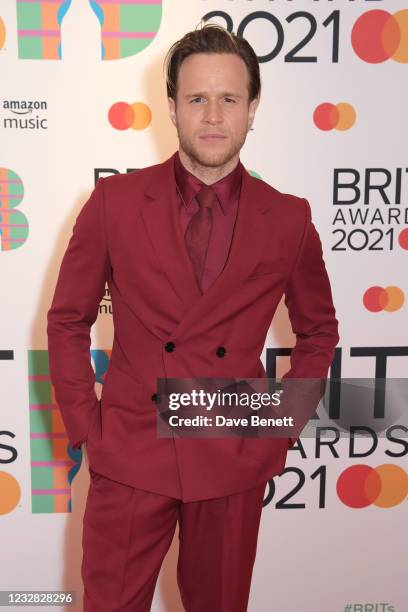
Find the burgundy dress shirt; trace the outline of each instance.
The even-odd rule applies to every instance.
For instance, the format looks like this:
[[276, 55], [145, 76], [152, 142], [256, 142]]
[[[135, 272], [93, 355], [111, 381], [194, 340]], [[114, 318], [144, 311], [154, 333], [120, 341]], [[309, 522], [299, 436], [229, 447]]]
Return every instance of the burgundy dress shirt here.
[[[203, 291], [207, 290], [223, 270], [227, 260], [232, 240], [234, 228], [238, 210], [239, 197], [241, 188], [243, 165], [239, 160], [237, 166], [226, 176], [211, 185], [217, 195], [218, 203], [212, 210], [212, 228], [202, 280], [202, 287]], [[179, 216], [183, 235], [192, 216], [200, 209], [195, 197], [204, 183], [185, 168], [181, 161], [177, 150], [174, 159], [174, 171], [177, 188]]]

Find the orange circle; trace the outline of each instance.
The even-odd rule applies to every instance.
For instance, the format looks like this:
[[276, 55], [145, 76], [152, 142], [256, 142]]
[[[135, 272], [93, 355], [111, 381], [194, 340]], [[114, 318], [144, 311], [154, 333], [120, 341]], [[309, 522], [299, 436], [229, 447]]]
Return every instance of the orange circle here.
[[408, 9], [404, 9], [399, 11], [393, 15], [394, 20], [399, 28], [399, 43], [397, 48], [392, 54], [392, 60], [402, 63], [408, 63]]
[[137, 102], [130, 105], [133, 112], [133, 122], [128, 126], [135, 130], [141, 130], [146, 128], [150, 123], [152, 118], [152, 114], [150, 108], [145, 104], [141, 102]]
[[4, 23], [1, 17], [0, 18], [0, 48], [1, 50], [3, 46], [5, 41], [6, 36], [6, 32], [5, 28]]
[[16, 479], [10, 474], [6, 472], [0, 472], [0, 515], [3, 515], [13, 511], [19, 502], [21, 497], [21, 491], [20, 486]]
[[371, 468], [371, 470], [367, 470], [366, 476], [363, 484], [363, 488], [364, 494], [368, 502], [372, 504], [377, 500], [381, 492], [381, 488], [382, 484], [380, 477], [375, 468]]
[[400, 309], [404, 302], [404, 293], [399, 287], [393, 286], [389, 286], [385, 288], [388, 298], [386, 305], [384, 306], [384, 310], [388, 312], [392, 312]]
[[347, 130], [351, 128], [354, 124], [356, 120], [356, 114], [355, 110], [351, 104], [345, 102], [341, 102], [336, 105], [339, 112], [339, 119], [335, 127], [338, 130]]
[[383, 464], [375, 468], [376, 473], [378, 474], [381, 480], [381, 489], [379, 494], [373, 503], [376, 506], [386, 508], [392, 507], [399, 504], [407, 498], [408, 494], [408, 476], [404, 469], [394, 464]]
[[390, 14], [388, 19], [384, 22], [382, 30], [379, 41], [382, 47], [387, 55], [387, 58], [392, 58], [399, 47], [401, 36], [399, 25], [394, 15]]

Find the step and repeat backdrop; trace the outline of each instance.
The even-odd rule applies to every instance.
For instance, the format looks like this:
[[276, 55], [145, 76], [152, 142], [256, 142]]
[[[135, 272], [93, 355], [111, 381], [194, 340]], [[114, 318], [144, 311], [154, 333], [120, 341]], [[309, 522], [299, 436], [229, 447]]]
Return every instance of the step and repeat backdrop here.
[[[0, 529], [1, 557], [0, 590], [75, 590], [78, 610], [82, 610], [81, 533], [89, 477], [86, 453], [69, 447], [49, 377], [46, 320], [60, 264], [76, 217], [100, 176], [137, 169], [166, 160], [178, 147], [177, 135], [168, 116], [163, 60], [168, 47], [187, 32], [210, 20], [249, 40], [259, 57], [262, 81], [261, 103], [240, 158], [247, 169], [281, 191], [307, 197], [320, 235], [340, 326], [340, 338], [330, 376], [376, 379], [407, 378], [408, 370], [408, 161], [407, 157], [408, 59], [408, 2], [394, 0], [0, 0], [0, 330]], [[405, 419], [390, 427], [368, 427], [363, 417], [352, 425], [366, 427], [365, 436], [333, 426], [327, 437], [307, 435], [289, 452], [285, 472], [267, 485], [249, 606], [252, 612], [379, 612], [408, 611], [407, 581], [408, 405]], [[282, 301], [270, 328], [261, 359], [270, 375], [283, 374], [289, 366], [288, 355], [295, 339]], [[107, 289], [92, 334], [91, 356], [99, 395], [108, 365], [113, 334], [110, 297]], [[155, 612], [182, 612], [176, 585], [177, 532], [161, 570], [152, 608]]]

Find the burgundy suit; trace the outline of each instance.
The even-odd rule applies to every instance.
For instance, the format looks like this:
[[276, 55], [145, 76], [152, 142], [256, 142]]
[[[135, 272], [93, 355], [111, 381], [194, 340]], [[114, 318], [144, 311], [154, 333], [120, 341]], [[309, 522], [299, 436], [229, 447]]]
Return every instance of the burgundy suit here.
[[[173, 156], [164, 162], [130, 173], [101, 178], [77, 218], [62, 264], [48, 318], [50, 374], [71, 445], [75, 445], [86, 439], [90, 466], [98, 473], [128, 485], [187, 501], [213, 498], [244, 491], [283, 472], [288, 448], [288, 438], [230, 438], [220, 439], [158, 438], [156, 432], [156, 380], [160, 377], [262, 377], [266, 376], [260, 357], [275, 310], [283, 294], [297, 342], [291, 353], [291, 367], [285, 376], [325, 378], [339, 337], [330, 285], [322, 255], [321, 241], [313, 224], [308, 200], [284, 193], [243, 171], [238, 213], [226, 267], [203, 295], [196, 283], [177, 216]], [[90, 360], [90, 329], [96, 319], [107, 281], [111, 293], [115, 334], [109, 367], [99, 402], [94, 390], [94, 374]]]
[[[48, 320], [50, 374], [70, 442], [76, 447], [86, 440], [91, 478], [84, 517], [82, 574], [85, 612], [149, 612], [161, 563], [171, 543], [177, 522], [180, 526], [177, 580], [186, 612], [246, 612], [266, 481], [284, 470], [288, 447], [295, 439], [275, 438], [159, 438], [156, 433], [156, 378], [254, 378], [266, 376], [260, 357], [272, 318], [283, 293], [296, 339], [287, 377], [325, 379], [338, 341], [337, 322], [320, 242], [307, 200], [280, 192], [239, 167], [240, 192], [231, 189], [224, 198], [223, 213], [234, 214], [230, 221], [220, 215], [206, 263], [203, 294], [197, 284], [182, 233], [194, 209], [182, 208], [176, 191], [174, 155], [165, 162], [136, 172], [101, 178], [78, 216], [62, 264]], [[95, 376], [90, 361], [90, 328], [96, 319], [107, 281], [111, 295], [114, 321], [114, 342], [100, 402], [94, 391]]]

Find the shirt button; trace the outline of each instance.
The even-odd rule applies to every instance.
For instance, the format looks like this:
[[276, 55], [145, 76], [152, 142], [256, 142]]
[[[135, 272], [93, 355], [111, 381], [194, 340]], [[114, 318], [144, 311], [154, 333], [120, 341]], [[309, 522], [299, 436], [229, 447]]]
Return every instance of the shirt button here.
[[166, 343], [165, 347], [164, 347], [167, 352], [172, 352], [174, 350], [175, 346], [174, 342], [170, 341]]
[[225, 356], [226, 352], [226, 351], [225, 347], [221, 346], [217, 348], [216, 351], [217, 356], [221, 358]]

